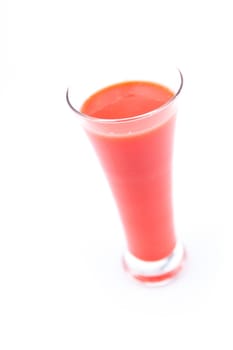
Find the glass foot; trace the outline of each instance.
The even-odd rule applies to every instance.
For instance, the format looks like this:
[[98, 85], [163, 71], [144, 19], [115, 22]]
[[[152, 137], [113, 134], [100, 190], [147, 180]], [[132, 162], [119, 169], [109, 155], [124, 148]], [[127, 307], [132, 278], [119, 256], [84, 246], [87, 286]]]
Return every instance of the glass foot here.
[[183, 246], [179, 241], [175, 247], [171, 255], [163, 259], [155, 261], [144, 261], [137, 258], [127, 251], [124, 255], [123, 260], [123, 264], [124, 268], [132, 277], [141, 282], [147, 285], [157, 286], [161, 286], [167, 284], [171, 280], [175, 278], [182, 268], [185, 257], [185, 251]]

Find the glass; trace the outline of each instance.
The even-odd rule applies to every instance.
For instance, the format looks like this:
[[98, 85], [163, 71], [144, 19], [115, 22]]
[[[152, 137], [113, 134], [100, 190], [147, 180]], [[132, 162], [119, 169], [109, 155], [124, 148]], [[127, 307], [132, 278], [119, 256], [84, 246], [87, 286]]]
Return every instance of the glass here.
[[[127, 246], [126, 250], [123, 256], [123, 265], [126, 271], [137, 280], [146, 284], [160, 285], [166, 283], [175, 277], [182, 267], [185, 256], [183, 246], [177, 236], [174, 225], [172, 191], [172, 162], [174, 131], [177, 111], [177, 101], [183, 86], [183, 77], [179, 70], [164, 63], [153, 63], [153, 68], [149, 63], [143, 65], [139, 62], [132, 62], [128, 65], [124, 63], [117, 70], [114, 66], [108, 65], [104, 74], [96, 66], [87, 72], [83, 70], [76, 76], [77, 85], [67, 90], [66, 98], [69, 105], [79, 119], [97, 154], [110, 185], [123, 224]], [[167, 102], [149, 112], [128, 117], [113, 119], [91, 116], [83, 113], [81, 107], [86, 100], [99, 90], [119, 82], [152, 82], [167, 88], [173, 93]]]

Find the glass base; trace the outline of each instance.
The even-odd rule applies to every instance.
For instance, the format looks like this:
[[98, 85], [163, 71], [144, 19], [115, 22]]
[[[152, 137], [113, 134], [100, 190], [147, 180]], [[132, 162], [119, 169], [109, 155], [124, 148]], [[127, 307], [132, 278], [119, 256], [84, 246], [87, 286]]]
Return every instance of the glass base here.
[[127, 251], [124, 255], [123, 260], [123, 264], [124, 268], [134, 279], [147, 285], [155, 286], [159, 286], [166, 285], [170, 281], [175, 278], [182, 268], [185, 257], [185, 251], [183, 246], [179, 241], [175, 247], [171, 255], [163, 259], [155, 261], [144, 261], [137, 258]]

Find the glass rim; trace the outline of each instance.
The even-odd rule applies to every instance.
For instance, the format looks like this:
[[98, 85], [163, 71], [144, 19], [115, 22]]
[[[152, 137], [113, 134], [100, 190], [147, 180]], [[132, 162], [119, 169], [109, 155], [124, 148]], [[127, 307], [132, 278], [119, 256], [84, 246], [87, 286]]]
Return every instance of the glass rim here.
[[180, 81], [177, 91], [174, 94], [170, 99], [159, 107], [152, 110], [148, 112], [129, 117], [117, 118], [102, 118], [91, 116], [80, 111], [75, 108], [71, 102], [69, 96], [70, 88], [67, 88], [66, 93], [66, 100], [69, 106], [75, 113], [76, 114], [84, 120], [91, 122], [103, 124], [128, 123], [126, 122], [135, 121], [147, 118], [155, 114], [160, 112], [165, 109], [173, 103], [177, 98], [179, 96], [183, 86], [184, 79], [180, 69], [176, 68], [177, 71], [179, 75]]

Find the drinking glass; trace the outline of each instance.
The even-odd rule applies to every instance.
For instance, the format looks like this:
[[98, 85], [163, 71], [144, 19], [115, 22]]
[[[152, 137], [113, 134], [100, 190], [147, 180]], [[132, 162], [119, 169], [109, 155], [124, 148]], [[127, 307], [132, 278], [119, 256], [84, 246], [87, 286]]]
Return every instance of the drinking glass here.
[[[68, 104], [78, 118], [92, 144], [102, 166], [117, 206], [124, 231], [127, 248], [123, 254], [123, 266], [128, 273], [137, 280], [146, 284], [159, 285], [164, 284], [175, 277], [182, 268], [185, 255], [183, 245], [177, 235], [174, 223], [172, 182], [174, 133], [177, 113], [177, 102], [183, 86], [183, 78], [180, 70], [165, 62], [155, 61], [151, 64], [144, 62], [131, 62], [127, 65], [123, 60], [122, 64], [110, 63], [103, 70], [95, 66], [87, 70], [81, 69], [77, 75], [75, 85], [68, 88], [66, 96]], [[97, 91], [108, 86], [118, 83], [140, 81], [156, 83], [168, 88], [173, 94], [170, 99], [159, 107], [146, 113], [129, 117], [107, 118], [94, 117], [83, 113], [81, 109], [84, 102]]]

